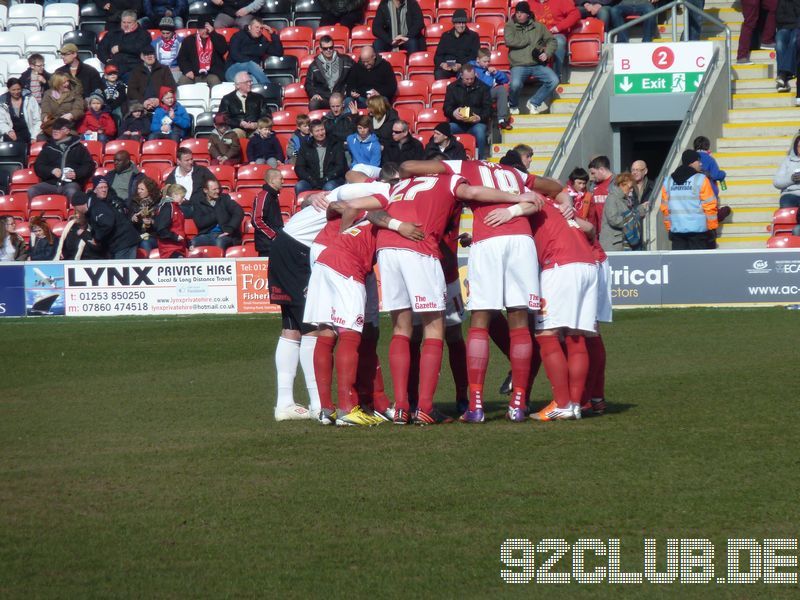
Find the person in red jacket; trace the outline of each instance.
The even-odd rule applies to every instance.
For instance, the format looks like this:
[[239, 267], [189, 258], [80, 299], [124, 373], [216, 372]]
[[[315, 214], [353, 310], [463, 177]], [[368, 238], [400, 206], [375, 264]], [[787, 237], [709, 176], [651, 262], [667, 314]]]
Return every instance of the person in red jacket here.
[[186, 195], [186, 188], [178, 184], [169, 184], [164, 188], [162, 200], [158, 207], [155, 219], [155, 226], [158, 243], [158, 247], [160, 258], [184, 258], [187, 254], [187, 245], [185, 229], [185, 221], [183, 213], [179, 208]]
[[83, 119], [78, 129], [78, 133], [84, 136], [88, 133], [92, 136], [88, 139], [96, 139], [102, 142], [105, 142], [114, 138], [117, 132], [116, 124], [108, 110], [105, 110], [105, 99], [99, 94], [92, 94], [87, 101], [87, 109]]
[[579, 23], [581, 15], [573, 0], [535, 0], [529, 3], [535, 19], [546, 27], [554, 36], [557, 42], [557, 47], [554, 57], [553, 69], [561, 82], [566, 80], [563, 68], [565, 64], [567, 45], [567, 36]]

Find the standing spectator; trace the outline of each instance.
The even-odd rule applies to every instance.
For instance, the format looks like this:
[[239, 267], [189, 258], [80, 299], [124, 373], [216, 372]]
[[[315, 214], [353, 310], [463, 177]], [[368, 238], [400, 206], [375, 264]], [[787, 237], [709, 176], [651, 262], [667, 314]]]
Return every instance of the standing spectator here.
[[179, 67], [182, 74], [178, 81], [179, 85], [198, 83], [207, 83], [211, 88], [225, 80], [225, 55], [228, 51], [228, 44], [224, 36], [214, 31], [214, 28], [208, 17], [202, 17], [196, 33], [188, 36], [181, 45], [177, 58]]
[[[688, 18], [689, 23], [688, 26], [689, 30], [688, 41], [695, 41], [700, 40], [702, 29], [702, 20], [691, 11]], [[704, 9], [705, 4], [705, 0], [688, 0], [688, 2], [700, 9]], [[686, 36], [685, 33], [681, 40], [685, 40]], [[774, 13], [774, 6], [773, 11]]]
[[273, 123], [271, 118], [266, 117], [258, 121], [256, 133], [250, 139], [247, 148], [247, 157], [248, 161], [258, 164], [267, 164], [275, 169], [286, 160], [280, 142], [273, 132], [272, 127]]
[[593, 17], [602, 21], [604, 25], [604, 31], [607, 32], [613, 28], [612, 23], [612, 7], [620, 0], [575, 0], [581, 18]]
[[354, 102], [346, 109], [344, 103], [344, 97], [341, 93], [337, 92], [330, 96], [329, 103], [330, 111], [323, 116], [322, 120], [325, 126], [328, 136], [335, 139], [344, 144], [349, 136], [356, 132], [356, 127], [355, 122], [358, 118], [357, 110]]
[[741, 8], [743, 17], [737, 51], [737, 64], [752, 64], [750, 57], [753, 41], [753, 36], [759, 24], [762, 11], [765, 16], [758, 34], [761, 49], [775, 49], [776, 17], [777, 0], [741, 0]]
[[709, 139], [704, 136], [697, 136], [693, 142], [693, 148], [700, 155], [701, 167], [701, 172], [706, 175], [711, 183], [712, 189], [718, 201], [718, 209], [717, 220], [720, 225], [732, 214], [732, 209], [728, 206], [723, 206], [719, 204], [720, 191], [719, 188], [720, 184], [725, 185], [726, 172], [720, 169], [716, 161], [713, 157], [710, 151], [711, 144]]
[[[283, 56], [283, 48], [277, 31], [268, 25], [263, 25], [259, 18], [252, 18], [247, 28], [238, 32], [231, 38], [230, 49], [225, 76], [228, 81], [235, 81], [235, 76], [240, 72], [244, 71], [248, 73], [261, 85], [266, 86], [270, 81], [260, 65], [268, 56]], [[269, 34], [269, 40], [262, 32]]]
[[366, 46], [361, 49], [359, 62], [354, 64], [347, 80], [346, 95], [350, 100], [355, 100], [360, 108], [366, 108], [368, 99], [374, 96], [383, 96], [392, 101], [397, 93], [397, 82], [391, 64], [375, 52], [374, 47]]
[[69, 75], [79, 82], [78, 92], [85, 98], [102, 89], [102, 84], [100, 76], [97, 70], [90, 65], [86, 65], [80, 61], [78, 53], [78, 47], [74, 44], [69, 43], [62, 46], [60, 52], [64, 65], [56, 69], [55, 73], [60, 74]]
[[310, 123], [312, 142], [302, 146], [298, 154], [295, 171], [299, 181], [296, 185], [296, 194], [312, 189], [330, 191], [345, 183], [344, 177], [347, 169], [344, 149], [340, 141], [328, 139], [324, 124], [319, 120], [315, 120]]
[[322, 17], [319, 24], [320, 26], [340, 24], [351, 29], [356, 25], [363, 23], [364, 19], [364, 6], [367, 0], [318, 0], [323, 10]]
[[82, 192], [75, 195], [75, 211], [87, 214], [87, 220], [91, 229], [94, 241], [99, 248], [108, 252], [110, 258], [120, 260], [132, 260], [136, 258], [137, 248], [141, 240], [139, 234], [129, 218], [116, 210], [102, 198], [102, 192], [98, 194], [92, 194], [88, 197]]
[[[360, 164], [380, 167], [381, 163], [381, 148], [379, 140], [372, 131], [371, 124], [371, 119], [367, 116], [362, 116], [358, 118], [356, 126], [356, 132], [348, 136], [347, 141], [347, 146], [352, 158], [352, 167]], [[396, 129], [400, 120], [394, 123]]]
[[161, 22], [164, 17], [171, 18], [176, 28], [183, 28], [188, 16], [188, 4], [187, 0], [144, 0], [143, 14], [147, 21], [149, 27]]
[[265, 184], [255, 198], [252, 211], [253, 219], [255, 247], [260, 257], [268, 257], [270, 253], [270, 247], [278, 231], [284, 227], [279, 202], [279, 193], [283, 185], [283, 176], [279, 169], [270, 169], [265, 174]]
[[119, 139], [144, 140], [149, 135], [151, 123], [151, 119], [147, 114], [142, 103], [137, 101], [132, 101], [128, 113], [122, 121], [119, 130], [120, 134]]
[[49, 261], [54, 260], [59, 239], [51, 230], [47, 221], [41, 217], [32, 217], [29, 223], [31, 234], [30, 255], [29, 260], [34, 261]]
[[42, 98], [44, 93], [48, 88], [48, 82], [51, 76], [44, 68], [44, 59], [41, 54], [35, 53], [28, 57], [29, 68], [24, 71], [19, 78], [23, 88], [28, 90], [37, 103], [41, 104]]
[[175, 92], [176, 88], [175, 81], [170, 70], [156, 61], [155, 49], [149, 44], [141, 53], [142, 63], [136, 66], [131, 73], [128, 86], [128, 102], [135, 101], [141, 102], [146, 110], [151, 111], [155, 110], [159, 103], [159, 91], [164, 87], [169, 87]]
[[179, 142], [185, 138], [191, 127], [191, 119], [185, 108], [176, 101], [175, 94], [172, 88], [164, 86], [159, 92], [160, 104], [154, 111], [151, 126], [151, 133], [148, 139], [169, 139]]
[[214, 22], [215, 28], [224, 28], [235, 27], [243, 30], [249, 26], [256, 17], [254, 16], [265, 4], [265, 0], [211, 0], [212, 3], [221, 8]]
[[101, 81], [101, 92], [106, 104], [111, 112], [122, 118], [122, 108], [127, 100], [127, 87], [119, 78], [119, 73], [118, 68], [114, 65], [107, 65], [104, 70], [104, 75]]
[[50, 80], [49, 89], [45, 92], [41, 106], [42, 122], [42, 133], [48, 135], [55, 120], [61, 118], [70, 121], [73, 131], [83, 117], [84, 111], [84, 100], [75, 88], [80, 84], [68, 75], [56, 73]]
[[394, 163], [398, 165], [407, 160], [421, 160], [424, 156], [424, 152], [422, 143], [411, 135], [409, 129], [409, 124], [405, 121], [398, 119], [391, 123], [391, 134], [393, 139], [384, 145], [381, 164]]
[[332, 94], [337, 92], [342, 93], [346, 90], [347, 81], [354, 63], [348, 55], [337, 52], [334, 47], [334, 41], [329, 35], [323, 35], [319, 41], [320, 53], [308, 68], [305, 85], [306, 93], [310, 100], [309, 105], [309, 110], [317, 110], [329, 107], [329, 102]]
[[642, 241], [633, 246], [625, 236], [623, 230], [626, 219], [637, 219], [640, 224], [650, 208], [648, 200], [638, 205], [634, 192], [634, 177], [629, 173], [620, 173], [614, 180], [615, 185], [611, 187], [604, 207], [599, 237], [600, 244], [605, 251], [643, 250]]
[[89, 151], [82, 144], [79, 137], [71, 135], [72, 122], [64, 118], [58, 118], [53, 122], [51, 138], [45, 144], [34, 162], [34, 172], [42, 180], [27, 191], [29, 200], [38, 195], [47, 194], [63, 194], [70, 200], [74, 194], [82, 189], [83, 185], [87, 182], [95, 166]]
[[[625, 22], [627, 17], [632, 16], [637, 17], [651, 14], [656, 10], [655, 3], [659, 0], [621, 0], [617, 5], [611, 8], [612, 20], [612, 28], [621, 27]], [[652, 42], [657, 30], [657, 16], [654, 15], [642, 23], [643, 33], [642, 42]], [[617, 36], [616, 43], [628, 43], [629, 39], [629, 30], [624, 30]]]
[[472, 65], [467, 64], [462, 67], [460, 79], [452, 83], [447, 87], [443, 109], [450, 121], [450, 128], [452, 133], [468, 133], [475, 137], [478, 151], [478, 158], [483, 159], [488, 156], [488, 149], [487, 136], [491, 119], [491, 102], [489, 88], [477, 80], [475, 70]]
[[509, 130], [513, 129], [512, 121], [509, 115], [508, 92], [506, 85], [509, 81], [508, 74], [490, 65], [491, 52], [485, 48], [479, 49], [477, 59], [469, 63], [474, 67], [477, 79], [489, 87], [490, 91], [490, 98], [496, 105], [498, 123], [499, 129]]
[[480, 45], [480, 39], [477, 33], [467, 28], [467, 12], [463, 9], [457, 9], [454, 13], [452, 18], [453, 28], [443, 34], [437, 48], [434, 58], [435, 69], [434, 74], [436, 80], [458, 77], [462, 66], [476, 59]]
[[783, 93], [790, 92], [791, 88], [789, 82], [795, 75], [797, 60], [797, 50], [796, 46], [797, 36], [796, 26], [800, 21], [800, 0], [778, 0], [776, 15], [776, 46], [777, 76], [775, 81], [777, 91]]
[[717, 216], [717, 200], [708, 178], [700, 172], [701, 166], [699, 154], [693, 150], [684, 150], [681, 159], [681, 165], [665, 180], [661, 194], [661, 210], [664, 216], [664, 222], [672, 244], [672, 250], [702, 250], [712, 248], [712, 240], [718, 227]]
[[389, 52], [401, 50], [405, 51], [409, 54], [419, 51], [424, 51], [426, 47], [423, 34], [424, 22], [422, 11], [417, 0], [380, 0], [372, 26], [372, 31], [375, 37], [374, 47], [377, 52]]
[[164, 180], [164, 184], [171, 184], [178, 183], [187, 190], [186, 197], [192, 205], [200, 201], [204, 193], [203, 189], [207, 180], [215, 178], [210, 170], [205, 167], [194, 164], [193, 156], [191, 150], [187, 148], [179, 147], [177, 153], [176, 164], [176, 168], [171, 171]]
[[148, 49], [152, 49], [151, 44], [152, 40], [148, 31], [137, 24], [137, 12], [127, 10], [122, 13], [121, 29], [116, 31], [110, 31], [103, 39], [98, 46], [98, 56], [104, 64], [113, 64], [118, 67], [123, 81], [127, 81], [132, 71], [141, 61], [141, 55]]
[[30, 92], [24, 90], [21, 81], [16, 78], [9, 78], [6, 82], [8, 91], [0, 96], [0, 135], [3, 141], [18, 141], [30, 144], [39, 135], [41, 128], [41, 112], [38, 104]]
[[443, 154], [447, 160], [467, 160], [468, 158], [464, 146], [457, 140], [453, 136], [451, 132], [451, 125], [448, 123], [439, 123], [434, 130], [428, 143], [425, 147], [425, 156], [433, 151]]
[[108, 172], [105, 178], [112, 193], [120, 199], [124, 208], [123, 212], [128, 213], [130, 202], [135, 196], [138, 182], [142, 177], [136, 165], [133, 164], [129, 152], [125, 150], [120, 150], [114, 155], [113, 160], [114, 168]]
[[185, 199], [186, 189], [177, 184], [165, 186], [161, 203], [157, 206], [154, 225], [160, 258], [182, 258], [187, 256], [187, 243], [185, 229], [185, 218], [180, 206]]
[[130, 199], [130, 219], [140, 236], [139, 247], [148, 253], [157, 247], [157, 239], [155, 235], [155, 212], [160, 200], [161, 194], [157, 183], [147, 176], [143, 176], [137, 180], [135, 196]]
[[160, 36], [151, 42], [156, 52], [156, 58], [159, 63], [170, 69], [176, 82], [180, 79], [181, 73], [178, 64], [178, 56], [183, 39], [181, 36], [177, 36], [175, 32], [176, 28], [173, 19], [169, 17], [163, 17], [159, 23]]
[[242, 162], [242, 150], [238, 135], [229, 126], [226, 118], [222, 113], [217, 113], [214, 117], [214, 123], [215, 127], [209, 138], [209, 151], [212, 165], [237, 165]]
[[109, 111], [104, 108], [104, 99], [98, 92], [89, 97], [87, 101], [87, 108], [77, 132], [82, 135], [87, 139], [95, 139], [104, 143], [117, 135], [116, 124]]
[[372, 119], [372, 125], [373, 131], [378, 138], [384, 148], [393, 140], [392, 127], [399, 117], [397, 111], [393, 109], [386, 98], [381, 96], [374, 96], [368, 100], [367, 108], [368, 112]]
[[241, 71], [235, 75], [235, 90], [222, 97], [219, 109], [219, 113], [223, 114], [227, 120], [228, 125], [233, 128], [240, 137], [246, 137], [256, 130], [259, 119], [271, 116], [271, 111], [265, 98], [259, 94], [252, 93], [252, 81], [250, 76], [247, 72]]
[[221, 194], [221, 185], [214, 177], [205, 182], [202, 193], [197, 201], [193, 201], [193, 218], [198, 229], [198, 235], [194, 237], [191, 243], [192, 247], [203, 246], [216, 246], [224, 250], [232, 246], [241, 244], [241, 226], [244, 216], [243, 209], [226, 194]]
[[644, 160], [637, 160], [632, 163], [631, 172], [634, 181], [633, 194], [637, 204], [648, 202], [651, 198], [652, 193], [654, 189], [654, 183], [651, 179], [647, 177], [648, 169]]
[[16, 219], [12, 216], [4, 216], [0, 218], [0, 261], [25, 261], [28, 257], [28, 252], [25, 241], [20, 235], [16, 233]]
[[304, 143], [310, 143], [312, 139], [310, 131], [310, 117], [306, 114], [301, 114], [296, 117], [296, 130], [294, 131], [287, 144], [287, 162], [291, 164], [295, 164], [298, 153]]
[[563, 69], [566, 63], [567, 37], [579, 22], [581, 17], [580, 13], [572, 0], [542, 0], [533, 2], [531, 6], [535, 19], [544, 25], [547, 30], [556, 38], [557, 46], [554, 56], [553, 70], [561, 81], [565, 80]]
[[532, 13], [528, 2], [522, 1], [516, 5], [514, 14], [504, 28], [505, 42], [509, 50], [509, 59], [511, 66], [511, 81], [509, 93], [510, 113], [519, 114], [519, 95], [526, 81], [532, 76], [542, 83], [538, 90], [527, 102], [527, 108], [531, 114], [540, 114], [550, 110], [547, 103], [560, 80], [553, 70], [548, 67], [547, 63], [557, 50], [557, 43], [553, 35], [540, 23], [532, 18]]

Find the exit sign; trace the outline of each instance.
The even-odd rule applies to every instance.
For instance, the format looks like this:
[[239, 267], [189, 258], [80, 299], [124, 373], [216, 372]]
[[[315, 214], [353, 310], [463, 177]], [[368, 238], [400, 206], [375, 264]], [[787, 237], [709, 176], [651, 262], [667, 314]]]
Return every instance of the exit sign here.
[[625, 95], [663, 93], [694, 93], [698, 88], [713, 54], [713, 42], [683, 42], [665, 44], [651, 43], [629, 44], [614, 44], [614, 86], [615, 94]]

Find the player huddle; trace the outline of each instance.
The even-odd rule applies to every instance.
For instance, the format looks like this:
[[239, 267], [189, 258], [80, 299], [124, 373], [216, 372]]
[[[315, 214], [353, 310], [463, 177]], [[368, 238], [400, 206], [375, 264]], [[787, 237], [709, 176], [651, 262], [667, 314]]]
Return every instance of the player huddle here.
[[[282, 306], [283, 331], [276, 350], [278, 388], [275, 420], [314, 419], [325, 425], [438, 424], [454, 421], [433, 406], [446, 342], [456, 389], [460, 422], [484, 422], [484, 385], [492, 339], [510, 362], [510, 398], [506, 417], [515, 423], [527, 420], [530, 388], [542, 364], [553, 390], [553, 402], [529, 417], [541, 421], [578, 419], [588, 413], [602, 414], [605, 353], [596, 322], [612, 320], [607, 261], [591, 224], [575, 217], [571, 199], [558, 181], [528, 174], [518, 152], [511, 151], [497, 164], [481, 161], [427, 160], [385, 165], [375, 179], [351, 172], [348, 179], [354, 181], [331, 192], [313, 195], [274, 240], [270, 257], [269, 283], [272, 301]], [[378, 336], [378, 288], [373, 269], [376, 261], [380, 275], [382, 310], [391, 314], [392, 334], [388, 356], [394, 401], [392, 408], [384, 391], [382, 369], [376, 352]], [[456, 258], [458, 241], [471, 245], [468, 267], [470, 324], [466, 343], [460, 334], [463, 311]], [[298, 362], [302, 365], [311, 402], [308, 409], [294, 402], [292, 390]], [[473, 211], [472, 238], [457, 231], [464, 205]], [[334, 368], [336, 375], [335, 402], [332, 387]]]

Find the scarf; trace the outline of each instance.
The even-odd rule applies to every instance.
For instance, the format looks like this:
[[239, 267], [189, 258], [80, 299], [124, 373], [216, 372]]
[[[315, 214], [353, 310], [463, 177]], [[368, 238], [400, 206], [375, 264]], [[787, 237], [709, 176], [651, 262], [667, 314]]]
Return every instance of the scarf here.
[[408, 33], [407, 12], [407, 4], [404, 2], [399, 8], [395, 7], [392, 0], [389, 0], [388, 5], [391, 23], [391, 33], [392, 39], [396, 38], [398, 35], [406, 37]]
[[338, 52], [334, 52], [332, 59], [328, 61], [321, 57], [319, 59], [324, 77], [328, 87], [332, 92], [339, 78], [341, 69], [341, 63]]
[[177, 39], [176, 35], [169, 40], [165, 40], [162, 36], [161, 43], [162, 41], [162, 47], [163, 51], [167, 52], [171, 52], [174, 45]]
[[212, 42], [210, 36], [206, 39], [205, 44], [198, 33], [196, 36], [196, 45], [198, 57], [199, 71], [207, 71], [211, 69], [212, 51]]

